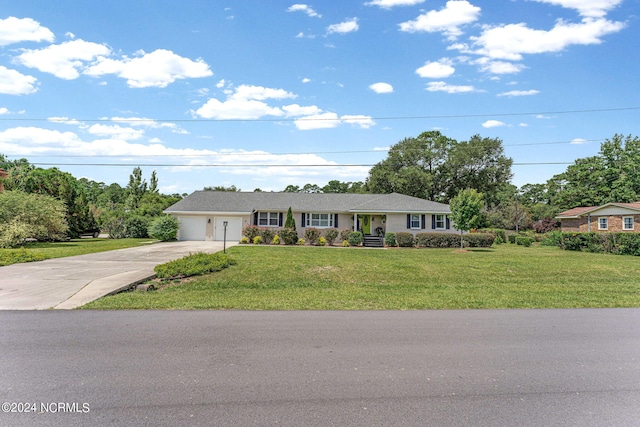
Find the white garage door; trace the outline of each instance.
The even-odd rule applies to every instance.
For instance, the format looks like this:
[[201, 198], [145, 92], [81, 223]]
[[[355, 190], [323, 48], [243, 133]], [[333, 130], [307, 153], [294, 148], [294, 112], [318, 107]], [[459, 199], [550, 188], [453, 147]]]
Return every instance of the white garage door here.
[[238, 217], [216, 217], [214, 223], [215, 227], [214, 234], [214, 240], [219, 241], [224, 241], [224, 227], [223, 222], [226, 221], [228, 222], [226, 233], [226, 240], [238, 242], [242, 236], [242, 218]]
[[184, 241], [205, 241], [206, 223], [206, 217], [179, 217], [179, 240]]

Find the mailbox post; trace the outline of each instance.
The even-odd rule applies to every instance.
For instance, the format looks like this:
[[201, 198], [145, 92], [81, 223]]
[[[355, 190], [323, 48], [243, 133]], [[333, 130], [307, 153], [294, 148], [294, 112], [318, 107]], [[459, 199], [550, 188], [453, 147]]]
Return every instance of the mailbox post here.
[[226, 253], [226, 235], [228, 223], [228, 221], [223, 221], [224, 232], [223, 235], [223, 253], [227, 254]]

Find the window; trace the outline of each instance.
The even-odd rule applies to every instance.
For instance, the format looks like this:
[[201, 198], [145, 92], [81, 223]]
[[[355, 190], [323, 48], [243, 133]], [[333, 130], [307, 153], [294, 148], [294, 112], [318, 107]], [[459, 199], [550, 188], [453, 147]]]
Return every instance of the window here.
[[624, 217], [623, 218], [623, 230], [633, 230], [634, 228], [634, 217], [632, 216], [626, 216]]
[[446, 227], [445, 219], [445, 215], [435, 215], [435, 228], [438, 229], [445, 229]]
[[608, 228], [608, 218], [604, 217], [600, 217], [599, 219], [598, 217], [598, 229], [601, 230], [607, 230]]
[[420, 229], [421, 227], [421, 220], [420, 215], [413, 214], [412, 213], [410, 222], [411, 228], [412, 229]]
[[309, 227], [325, 228], [334, 227], [334, 214], [330, 214], [308, 213], [306, 216], [306, 226]]
[[279, 224], [279, 212], [260, 212], [259, 214], [258, 225], [262, 226], [277, 227]]

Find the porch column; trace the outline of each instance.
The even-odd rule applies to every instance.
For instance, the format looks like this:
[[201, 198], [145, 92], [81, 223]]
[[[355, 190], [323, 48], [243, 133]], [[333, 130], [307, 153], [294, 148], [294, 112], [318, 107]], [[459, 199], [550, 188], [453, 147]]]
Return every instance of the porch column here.
[[357, 213], [354, 213], [354, 220], [353, 231], [358, 231], [357, 228]]
[[587, 223], [588, 228], [587, 231], [590, 232], [591, 230], [591, 218], [590, 214], [588, 214], [587, 219], [588, 220]]

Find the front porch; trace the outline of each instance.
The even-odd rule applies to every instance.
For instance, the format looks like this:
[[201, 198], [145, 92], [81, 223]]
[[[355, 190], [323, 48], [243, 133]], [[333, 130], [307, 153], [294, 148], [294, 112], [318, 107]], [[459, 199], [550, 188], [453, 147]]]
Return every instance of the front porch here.
[[384, 236], [386, 232], [386, 214], [378, 213], [354, 213], [353, 219], [354, 227], [354, 231], [358, 231], [362, 233], [363, 237], [363, 245], [366, 247], [384, 247]]

